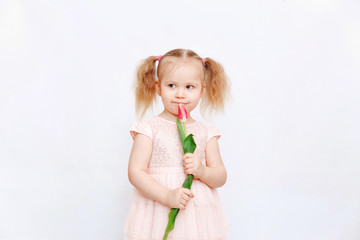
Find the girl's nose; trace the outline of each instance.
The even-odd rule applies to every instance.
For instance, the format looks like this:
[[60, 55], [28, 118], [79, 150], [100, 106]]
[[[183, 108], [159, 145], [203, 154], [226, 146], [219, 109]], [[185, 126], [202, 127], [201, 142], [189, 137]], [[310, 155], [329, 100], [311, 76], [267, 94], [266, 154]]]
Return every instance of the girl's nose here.
[[184, 91], [182, 89], [178, 89], [176, 93], [176, 98], [184, 98]]

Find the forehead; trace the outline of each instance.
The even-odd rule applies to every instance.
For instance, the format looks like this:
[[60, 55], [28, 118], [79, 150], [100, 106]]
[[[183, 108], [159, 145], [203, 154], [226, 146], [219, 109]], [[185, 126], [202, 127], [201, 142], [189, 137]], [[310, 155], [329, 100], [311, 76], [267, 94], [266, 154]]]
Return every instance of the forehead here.
[[166, 81], [172, 80], [177, 81], [185, 80], [190, 81], [197, 81], [195, 80], [204, 81], [204, 68], [200, 61], [198, 61], [195, 59], [181, 59], [173, 57], [169, 57], [168, 59], [164, 59], [159, 74], [160, 81], [162, 79]]

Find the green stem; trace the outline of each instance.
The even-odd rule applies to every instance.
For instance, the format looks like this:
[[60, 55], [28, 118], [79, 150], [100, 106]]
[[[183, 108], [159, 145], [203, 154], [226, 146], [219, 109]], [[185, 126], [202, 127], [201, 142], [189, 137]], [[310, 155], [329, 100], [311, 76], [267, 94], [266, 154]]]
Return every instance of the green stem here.
[[187, 136], [186, 126], [186, 122], [183, 122], [182, 126], [183, 124], [183, 127], [184, 135]]

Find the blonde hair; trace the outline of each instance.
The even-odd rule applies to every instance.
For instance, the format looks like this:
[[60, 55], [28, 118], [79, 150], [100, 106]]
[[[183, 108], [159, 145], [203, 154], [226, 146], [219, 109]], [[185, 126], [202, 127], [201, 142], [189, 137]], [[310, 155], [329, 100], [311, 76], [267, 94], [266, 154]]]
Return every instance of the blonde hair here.
[[160, 81], [164, 73], [163, 69], [169, 62], [163, 60], [168, 57], [172, 57], [186, 59], [192, 59], [200, 61], [203, 67], [204, 73], [204, 78], [202, 80], [206, 87], [200, 105], [200, 111], [203, 116], [214, 111], [223, 111], [226, 99], [228, 97], [229, 85], [228, 79], [221, 64], [210, 58], [205, 58], [204, 60], [197, 54], [191, 50], [183, 49], [175, 49], [166, 53], [160, 58], [157, 69], [156, 68], [157, 56], [151, 56], [143, 60], [137, 68], [137, 74], [135, 95], [136, 97], [136, 113], [142, 117], [153, 104], [156, 98], [156, 87], [155, 83], [157, 79]]

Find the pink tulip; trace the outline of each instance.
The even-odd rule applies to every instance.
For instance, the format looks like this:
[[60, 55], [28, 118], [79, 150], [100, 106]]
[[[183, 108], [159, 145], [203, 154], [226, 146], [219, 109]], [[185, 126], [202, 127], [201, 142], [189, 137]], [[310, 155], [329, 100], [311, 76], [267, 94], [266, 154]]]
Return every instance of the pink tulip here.
[[188, 116], [185, 106], [183, 104], [179, 103], [178, 106], [178, 116], [179, 120], [183, 123], [185, 123], [188, 118]]
[[[183, 104], [179, 103], [178, 106], [178, 118], [176, 122], [177, 127], [178, 129], [179, 135], [183, 149], [184, 154], [189, 153], [194, 153], [194, 152], [196, 148], [196, 144], [193, 137], [193, 134], [191, 134], [187, 135], [186, 130], [186, 121], [188, 117], [186, 109]], [[172, 231], [175, 226], [175, 220], [180, 210], [179, 208], [172, 208], [169, 213], [168, 216], [168, 224], [167, 224], [163, 238], [163, 240], [167, 240], [168, 235], [170, 231]], [[189, 174], [186, 178], [182, 186], [184, 188], [191, 189], [191, 187], [193, 180], [193, 175]]]

